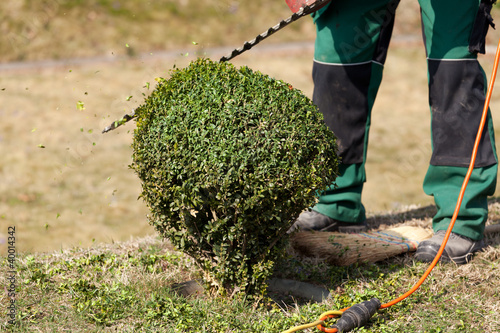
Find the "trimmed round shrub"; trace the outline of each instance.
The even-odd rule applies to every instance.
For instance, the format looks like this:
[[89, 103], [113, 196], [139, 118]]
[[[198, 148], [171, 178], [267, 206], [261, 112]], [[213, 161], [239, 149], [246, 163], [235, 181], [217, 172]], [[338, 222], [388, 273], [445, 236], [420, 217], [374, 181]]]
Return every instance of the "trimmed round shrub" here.
[[142, 197], [150, 208], [149, 222], [179, 250], [193, 257], [205, 273], [205, 280], [213, 290], [225, 294], [236, 294], [240, 292], [255, 296], [262, 295], [266, 288], [266, 282], [272, 273], [274, 263], [284, 255], [288, 239], [287, 232], [302, 210], [315, 204], [317, 194], [332, 184], [337, 174], [336, 139], [326, 126], [316, 106], [298, 90], [286, 83], [245, 67], [237, 69], [230, 63], [198, 59], [185, 68], [172, 70], [170, 79], [157, 79], [158, 83], [154, 91], [136, 111], [137, 128], [134, 133], [132, 166], [142, 182]]

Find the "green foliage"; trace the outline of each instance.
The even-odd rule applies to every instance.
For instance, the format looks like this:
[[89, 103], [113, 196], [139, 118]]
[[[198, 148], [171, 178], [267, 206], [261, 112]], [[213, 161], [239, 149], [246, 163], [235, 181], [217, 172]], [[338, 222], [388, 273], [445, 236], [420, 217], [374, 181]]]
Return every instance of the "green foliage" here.
[[[375, 297], [385, 303], [405, 293], [428, 268], [426, 264], [414, 262], [408, 253], [379, 263], [336, 267], [314, 260], [300, 260], [294, 257], [287, 257], [276, 266], [274, 277], [305, 281], [327, 287], [331, 292], [331, 298], [321, 303], [312, 303], [292, 295], [270, 292], [272, 299], [264, 298], [256, 305], [239, 298], [183, 296], [176, 294], [169, 286], [186, 280], [199, 278], [201, 273], [189, 256], [171, 250], [169, 244], [154, 237], [120, 243], [95, 245], [91, 248], [79, 248], [51, 253], [18, 254], [16, 264], [16, 323], [9, 326], [6, 320], [0, 321], [0, 331], [21, 333], [38, 331], [45, 332], [187, 332], [255, 332], [278, 333], [296, 326], [315, 321], [323, 312], [345, 308]], [[378, 312], [367, 325], [354, 331], [384, 333], [413, 332], [500, 332], [498, 309], [500, 274], [500, 262], [498, 244], [477, 255], [467, 267], [445, 264], [437, 266], [422, 287], [410, 297], [394, 306]], [[7, 277], [11, 269], [7, 257], [0, 257], [0, 277]], [[6, 307], [1, 314], [6, 319]], [[335, 320], [329, 320], [329, 326], [334, 324]], [[375, 218], [388, 218], [384, 215]]]
[[293, 221], [303, 209], [314, 204], [317, 192], [323, 190], [333, 182], [337, 174], [337, 162], [335, 136], [327, 128], [316, 106], [298, 90], [285, 83], [245, 67], [238, 69], [228, 63], [218, 63], [205, 59], [197, 59], [186, 68], [173, 70], [170, 79], [158, 79], [159, 85], [137, 110], [137, 125], [132, 146], [134, 151], [132, 167], [142, 181], [143, 189], [142, 196], [151, 210], [150, 223], [180, 250], [190, 255], [207, 274], [206, 280], [221, 293], [241, 291], [253, 295], [263, 293], [274, 264], [283, 253], [287, 239], [286, 233]]

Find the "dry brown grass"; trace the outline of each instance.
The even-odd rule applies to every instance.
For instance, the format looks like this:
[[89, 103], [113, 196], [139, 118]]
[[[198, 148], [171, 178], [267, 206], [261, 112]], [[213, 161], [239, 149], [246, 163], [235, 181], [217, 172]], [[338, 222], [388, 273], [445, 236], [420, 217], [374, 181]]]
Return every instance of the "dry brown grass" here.
[[[49, 25], [33, 25], [42, 6], [58, 0], [30, 1], [31, 7], [23, 7], [22, 0], [8, 0], [0, 3], [0, 61], [75, 56], [106, 56], [96, 61], [78, 64], [72, 61], [55, 66], [41, 62], [28, 69], [0, 70], [0, 216], [0, 255], [6, 252], [5, 236], [8, 226], [16, 226], [16, 251], [21, 252], [50, 251], [46, 254], [19, 256], [17, 306], [21, 319], [19, 331], [127, 331], [148, 330], [143, 310], [158, 311], [148, 296], [157, 292], [167, 301], [173, 297], [168, 290], [169, 284], [197, 278], [195, 270], [185, 255], [169, 259], [183, 265], [172, 265], [164, 258], [155, 264], [132, 265], [154, 253], [169, 256], [174, 253], [167, 243], [158, 240], [146, 220], [147, 209], [142, 201], [136, 201], [141, 189], [138, 179], [129, 168], [133, 122], [107, 135], [100, 135], [100, 129], [141, 103], [145, 82], [154, 83], [154, 77], [164, 76], [173, 65], [184, 66], [193, 58], [181, 56], [180, 52], [209, 51], [211, 46], [227, 45], [229, 50], [281, 18], [283, 2], [272, 2], [272, 16], [252, 15], [240, 20], [231, 15], [221, 18], [234, 4], [244, 3], [255, 11], [260, 11], [256, 2], [213, 0], [202, 2], [220, 11], [218, 16], [200, 29], [190, 28], [176, 20], [165, 22], [167, 13], [152, 13], [155, 19], [126, 25], [117, 17], [105, 17], [95, 7], [96, 1], [87, 1], [84, 16], [74, 12], [53, 16]], [[384, 79], [374, 111], [367, 166], [368, 178], [363, 199], [369, 212], [369, 226], [376, 229], [405, 225], [429, 227], [435, 208], [420, 189], [430, 154], [425, 55], [415, 27], [419, 24], [417, 1], [401, 3], [395, 34], [396, 40], [389, 53]], [[500, 330], [498, 293], [500, 238], [495, 238], [468, 266], [438, 265], [420, 290], [402, 303], [375, 316], [366, 331], [409, 332], [469, 331], [496, 332]], [[423, 273], [425, 265], [414, 263], [410, 255], [404, 255], [373, 265], [343, 268], [327, 267], [318, 259], [292, 260], [284, 264], [283, 277], [326, 285], [334, 297], [324, 308], [328, 310], [351, 305], [365, 297], [375, 296], [387, 301], [407, 291]], [[310, 96], [312, 92], [311, 70], [312, 44], [293, 51], [263, 51], [268, 45], [289, 40], [312, 41], [311, 23], [305, 19], [233, 61], [238, 65], [245, 65], [289, 82]], [[118, 282], [133, 298], [133, 305], [118, 303], [111, 313], [125, 311], [131, 315], [113, 322], [111, 327], [98, 326], [76, 310], [78, 294], [61, 291], [82, 279], [91, 281], [112, 301], [121, 298], [109, 290]], [[214, 303], [193, 302], [207, 317], [185, 315], [186, 320], [198, 319], [201, 325], [248, 321], [273, 323], [276, 313]], [[287, 323], [281, 330], [315, 319], [323, 308], [293, 304], [278, 319]], [[30, 42], [12, 52], [5, 38], [11, 32], [27, 33]], [[495, 123], [499, 125], [500, 96], [496, 87], [491, 104]], [[491, 203], [490, 223], [500, 223], [500, 205], [495, 198]], [[150, 2], [131, 1], [121, 2], [140, 12]], [[492, 52], [481, 59], [489, 77], [491, 69]], [[149, 50], [168, 50], [180, 46], [182, 50], [165, 56]], [[102, 255], [104, 263], [87, 265], [84, 260]], [[7, 265], [1, 265], [0, 284], [5, 285]], [[492, 30], [488, 41], [496, 43], [500, 32]], [[215, 59], [223, 54], [218, 51], [207, 55]], [[145, 54], [141, 57], [119, 57], [127, 54]], [[6, 304], [7, 294], [3, 292], [0, 304]], [[191, 22], [207, 22], [202, 16]], [[76, 109], [80, 100], [86, 110]], [[155, 268], [155, 273], [147, 273], [145, 268]], [[191, 41], [201, 42], [199, 46], [192, 46]], [[173, 307], [186, 304], [184, 299]], [[12, 31], [13, 18], [17, 25]], [[185, 4], [194, 2], [178, 0]]]
[[[17, 251], [47, 251], [76, 245], [87, 246], [94, 242], [112, 242], [155, 233], [146, 221], [147, 210], [142, 201], [137, 201], [141, 185], [127, 165], [130, 163], [133, 122], [107, 135], [100, 135], [101, 129], [139, 104], [148, 90], [144, 87], [148, 81], [153, 89], [155, 76], [165, 76], [172, 65], [185, 66], [192, 58], [177, 54], [164, 58], [149, 56], [134, 59], [114, 57], [105, 61], [23, 69], [5, 70], [0, 75], [0, 152], [4, 158], [0, 161], [0, 218], [4, 226], [16, 225]], [[425, 207], [433, 202], [420, 188], [430, 156], [429, 113], [427, 103], [427, 86], [425, 54], [420, 42], [404, 42], [400, 40], [391, 46], [383, 81], [373, 113], [367, 168], [368, 178], [363, 199], [370, 214], [399, 212], [406, 206]], [[312, 93], [311, 64], [313, 49], [310, 43], [291, 51], [265, 51], [273, 43], [267, 42], [233, 60], [236, 65], [245, 65], [291, 83], [310, 97]], [[407, 10], [402, 10], [395, 33], [412, 33], [410, 26], [416, 24]], [[481, 57], [488, 77], [491, 70], [492, 54]], [[493, 110], [500, 109], [500, 95], [495, 91], [491, 105]], [[225, 54], [227, 50], [213, 52], [200, 46], [213, 59]], [[499, 113], [494, 111], [493, 115], [496, 125], [500, 123]], [[414, 10], [414, 5], [402, 4], [403, 8]], [[83, 103], [85, 110], [77, 110], [79, 100]], [[494, 30], [491, 38], [500, 35]], [[10, 10], [22, 10], [14, 6]], [[6, 246], [1, 246], [2, 254]]]
[[[136, 200], [140, 192], [140, 184], [129, 168], [132, 122], [118, 130], [105, 135], [100, 134], [101, 129], [141, 102], [143, 93], [149, 93], [143, 86], [150, 81], [152, 88], [155, 76], [165, 76], [171, 65], [184, 66], [191, 59], [180, 56], [171, 61], [119, 61], [109, 64], [94, 64], [82, 66], [65, 66], [47, 69], [4, 72], [0, 81], [4, 103], [0, 110], [3, 116], [1, 126], [2, 152], [5, 157], [0, 163], [3, 181], [0, 185], [0, 205], [5, 225], [16, 225], [19, 251], [44, 251], [81, 244], [88, 245], [94, 239], [98, 242], [107, 242], [154, 233], [146, 221], [147, 210], [142, 202]], [[368, 180], [364, 194], [364, 201], [370, 214], [383, 212], [394, 213], [409, 205], [426, 206], [433, 202], [421, 191], [421, 184], [428, 162], [430, 151], [425, 73], [425, 61], [419, 47], [394, 47], [389, 56], [384, 80], [374, 111], [367, 166]], [[237, 65], [246, 65], [289, 82], [310, 96], [312, 92], [312, 84], [310, 76], [312, 48], [289, 53], [252, 51], [233, 61]], [[492, 107], [498, 106], [499, 95], [495, 93]], [[85, 110], [77, 110], [77, 101], [83, 102]], [[495, 122], [499, 122], [498, 116], [494, 112]]]
[[[145, 2], [140, 0], [118, 1], [104, 1], [90, 0], [83, 3], [79, 1], [46, 0], [40, 1], [13, 0], [5, 0], [0, 3], [0, 52], [0, 62], [79, 57], [132, 55], [174, 49], [185, 49], [194, 41], [204, 48], [225, 45], [235, 45], [260, 33], [291, 14], [284, 2], [278, 1], [208, 0], [200, 1], [190, 0]], [[305, 22], [295, 24], [279, 35], [282, 41], [302, 40], [314, 37], [314, 26]]]

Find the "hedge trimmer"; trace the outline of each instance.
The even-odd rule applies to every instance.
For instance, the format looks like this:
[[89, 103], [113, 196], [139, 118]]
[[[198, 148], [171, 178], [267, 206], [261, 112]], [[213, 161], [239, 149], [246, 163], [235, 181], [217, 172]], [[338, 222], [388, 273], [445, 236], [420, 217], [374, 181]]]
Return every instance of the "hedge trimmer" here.
[[[285, 0], [287, 4], [293, 13], [291, 16], [281, 21], [277, 24], [269, 28], [264, 32], [260, 34], [251, 41], [246, 41], [243, 46], [233, 50], [233, 51], [219, 60], [221, 62], [228, 61], [243, 53], [278, 31], [289, 25], [291, 23], [318, 10], [330, 2], [332, 0]], [[115, 121], [104, 129], [101, 133], [105, 133], [115, 129], [136, 117], [134, 109], [132, 112], [123, 116], [121, 119]]]
[[[320, 331], [333, 333], [337, 332], [342, 333], [365, 325], [376, 312], [380, 309], [386, 309], [402, 301], [411, 295], [420, 288], [438, 262], [445, 249], [446, 244], [451, 234], [458, 215], [468, 182], [473, 171], [479, 145], [487, 118], [492, 91], [498, 69], [500, 62], [500, 40], [499, 42], [496, 54], [490, 83], [486, 92], [486, 96], [481, 121], [476, 138], [467, 174], [464, 180], [457, 202], [454, 213], [441, 246], [432, 262], [423, 275], [411, 289], [402, 295], [384, 304], [376, 298], [340, 310], [328, 311], [322, 314], [318, 320], [312, 323], [290, 328], [282, 333], [290, 333], [295, 332], [316, 326]], [[293, 13], [290, 17], [284, 20], [272, 27], [249, 42], [245, 42], [243, 46], [232, 51], [229, 55], [223, 57], [218, 61], [223, 62], [228, 61], [248, 50], [260, 42], [281, 29], [300, 18], [316, 11], [330, 2], [332, 0], [285, 0], [287, 4]], [[103, 134], [118, 127], [136, 117], [134, 110], [103, 130]], [[325, 327], [324, 325], [327, 319], [338, 317], [336, 324], [331, 327]]]

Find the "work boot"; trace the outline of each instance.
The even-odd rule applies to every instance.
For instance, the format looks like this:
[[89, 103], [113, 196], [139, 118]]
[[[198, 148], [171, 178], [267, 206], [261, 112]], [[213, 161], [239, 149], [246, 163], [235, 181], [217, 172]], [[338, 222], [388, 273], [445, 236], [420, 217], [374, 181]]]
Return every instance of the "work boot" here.
[[[485, 248], [485, 244], [483, 240], [476, 241], [452, 232], [449, 238], [439, 262], [453, 262], [458, 265], [466, 264], [471, 260], [474, 253]], [[432, 262], [437, 254], [445, 236], [446, 232], [445, 230], [440, 230], [435, 233], [433, 237], [420, 243], [415, 254], [414, 258], [419, 261], [426, 262]]]
[[289, 232], [299, 229], [303, 231], [311, 230], [320, 231], [328, 231], [332, 232], [335, 231], [343, 233], [358, 233], [363, 232], [367, 230], [367, 226], [366, 221], [359, 223], [353, 223], [338, 221], [320, 213], [313, 210], [308, 210], [301, 213], [297, 219], [294, 224], [290, 229]]

